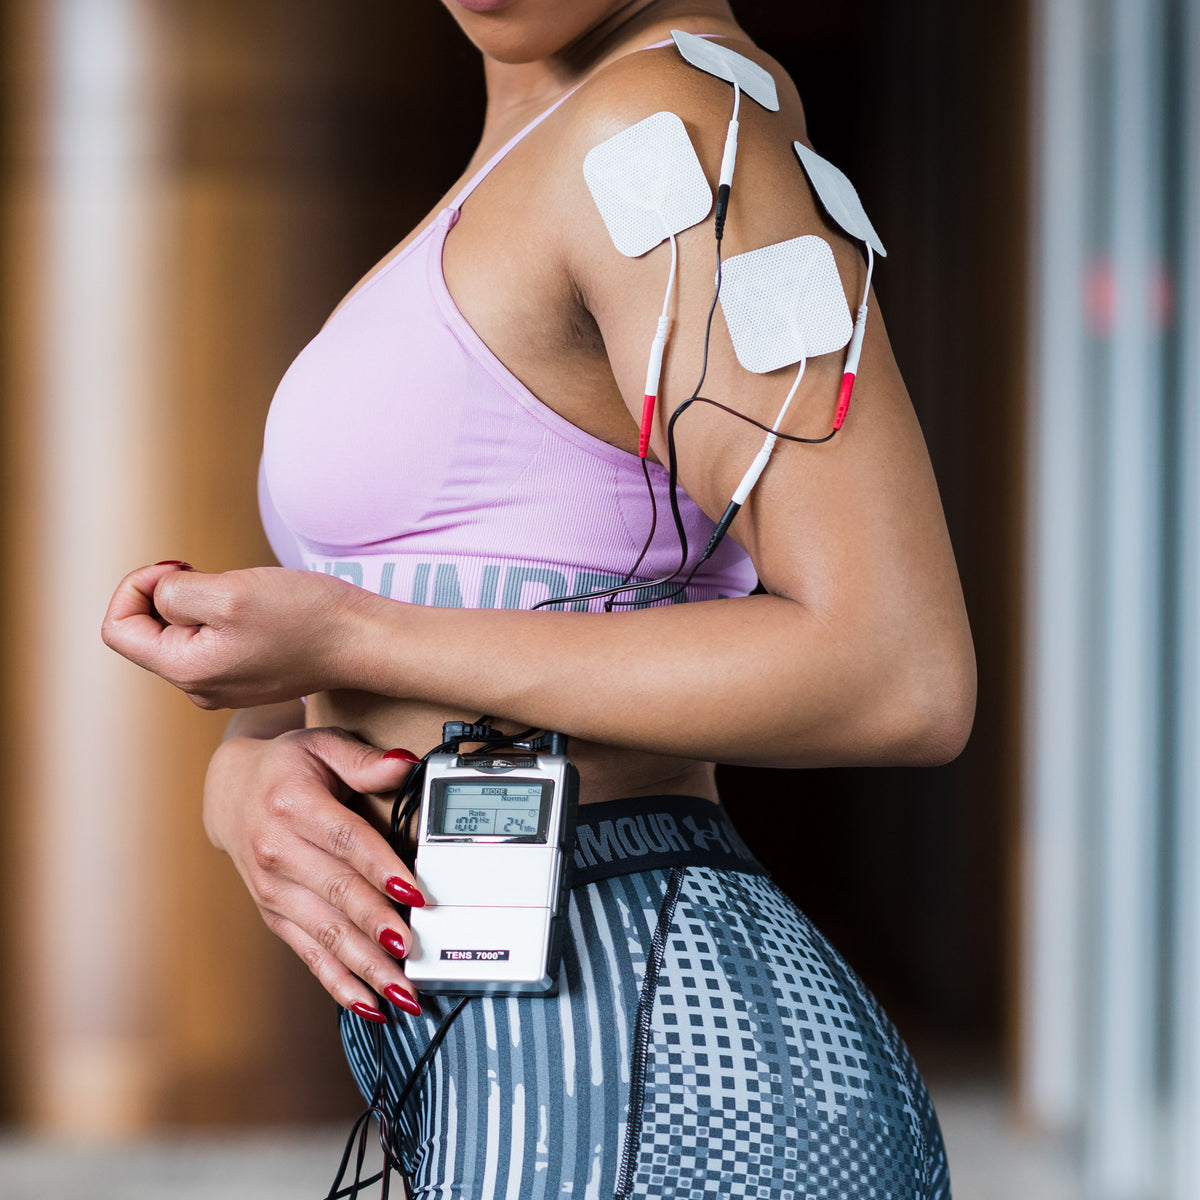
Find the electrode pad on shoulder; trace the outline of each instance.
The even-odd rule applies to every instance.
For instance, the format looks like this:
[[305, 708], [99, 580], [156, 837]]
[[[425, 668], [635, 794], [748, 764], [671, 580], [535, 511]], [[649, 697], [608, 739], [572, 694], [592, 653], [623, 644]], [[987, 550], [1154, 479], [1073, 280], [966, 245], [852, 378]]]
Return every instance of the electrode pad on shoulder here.
[[552, 995], [556, 992], [561, 943], [569, 896], [569, 858], [573, 847], [579, 776], [565, 754], [565, 738], [554, 733], [547, 752], [520, 744], [473, 753], [445, 753], [430, 755], [425, 770], [414, 873], [427, 904], [409, 913], [415, 943], [405, 963], [406, 974], [422, 992], [455, 995]]
[[733, 84], [767, 110], [775, 112], [780, 109], [774, 78], [763, 68], [745, 56], [723, 45], [681, 30], [672, 30], [671, 35], [681, 55], [692, 65], [709, 74]]
[[586, 156], [583, 167], [585, 178], [616, 249], [627, 257], [638, 258], [668, 238], [706, 219], [712, 207], [712, 192], [681, 118], [666, 110], [647, 117], [594, 147]]
[[855, 188], [843, 172], [803, 143], [795, 141], [794, 149], [814, 191], [830, 218], [852, 238], [870, 245], [874, 252], [882, 257], [886, 257], [886, 251], [867, 215]]
[[830, 244], [815, 235], [805, 235], [732, 257], [724, 262], [720, 302], [739, 364], [746, 370], [761, 374], [845, 347], [854, 329]]

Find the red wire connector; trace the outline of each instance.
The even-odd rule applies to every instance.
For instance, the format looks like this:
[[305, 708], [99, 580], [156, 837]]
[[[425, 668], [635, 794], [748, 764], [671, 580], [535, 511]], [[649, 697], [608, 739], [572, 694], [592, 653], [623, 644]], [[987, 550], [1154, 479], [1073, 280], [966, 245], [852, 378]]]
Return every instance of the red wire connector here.
[[839, 394], [833, 429], [840, 430], [846, 418], [850, 404], [862, 350], [868, 306], [864, 304], [859, 307], [847, 356], [845, 370]]
[[658, 393], [663, 358], [669, 323], [669, 318], [663, 314], [658, 321], [655, 337], [652, 345], [645, 383], [643, 408], [639, 436], [639, 456], [643, 459], [647, 457]]

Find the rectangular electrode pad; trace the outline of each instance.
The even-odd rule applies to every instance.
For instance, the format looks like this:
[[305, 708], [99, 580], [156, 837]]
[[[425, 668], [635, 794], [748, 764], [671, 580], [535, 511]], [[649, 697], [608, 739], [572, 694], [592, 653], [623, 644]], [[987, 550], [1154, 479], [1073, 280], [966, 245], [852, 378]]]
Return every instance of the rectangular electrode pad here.
[[594, 147], [585, 157], [583, 169], [590, 190], [616, 248], [624, 255], [635, 258], [707, 217], [712, 207], [712, 191], [681, 119], [674, 113], [663, 111], [647, 117]]
[[803, 143], [796, 141], [793, 147], [820, 202], [832, 220], [853, 238], [870, 245], [876, 254], [886, 258], [886, 251], [867, 215], [855, 188], [843, 172]]
[[844, 347], [854, 331], [848, 305], [830, 245], [818, 236], [806, 235], [732, 257], [723, 264], [720, 301], [738, 361], [749, 372], [764, 373]]
[[672, 30], [671, 35], [680, 53], [690, 64], [716, 77], [733, 84], [767, 110], [774, 112], [780, 110], [775, 81], [765, 69], [744, 56], [723, 45], [680, 30]]

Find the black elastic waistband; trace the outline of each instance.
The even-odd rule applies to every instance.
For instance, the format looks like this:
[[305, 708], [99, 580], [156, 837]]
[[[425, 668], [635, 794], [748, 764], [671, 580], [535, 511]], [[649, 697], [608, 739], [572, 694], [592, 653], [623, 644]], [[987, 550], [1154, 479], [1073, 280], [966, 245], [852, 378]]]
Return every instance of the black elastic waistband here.
[[617, 876], [676, 866], [705, 866], [764, 875], [767, 870], [757, 861], [736, 832], [723, 807], [702, 798], [678, 795], [663, 795], [606, 801], [579, 806], [571, 886], [579, 886]]

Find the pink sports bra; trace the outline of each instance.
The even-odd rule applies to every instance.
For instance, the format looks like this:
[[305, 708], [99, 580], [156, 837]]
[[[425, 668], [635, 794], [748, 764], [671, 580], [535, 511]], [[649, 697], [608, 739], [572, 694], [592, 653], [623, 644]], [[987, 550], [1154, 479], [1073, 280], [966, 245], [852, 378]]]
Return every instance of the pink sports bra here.
[[[442, 248], [465, 200], [511, 149], [558, 107], [556, 103], [507, 143], [415, 239], [355, 292], [299, 355], [278, 386], [267, 420], [258, 488], [263, 525], [280, 563], [340, 576], [388, 598], [437, 606], [527, 608], [544, 600], [613, 586], [631, 568], [650, 528], [650, 504], [638, 457], [587, 434], [541, 403], [493, 354], [456, 307], [442, 275]], [[744, 552], [727, 538], [687, 588], [690, 601], [746, 594], [755, 584], [755, 570]], [[660, 511], [659, 529], [637, 575], [640, 582], [666, 575], [678, 565], [678, 545], [667, 511], [667, 471], [652, 462], [649, 468]], [[706, 545], [714, 523], [682, 492], [681, 508], [693, 557]], [[600, 609], [601, 601], [572, 603], [573, 610]]]

